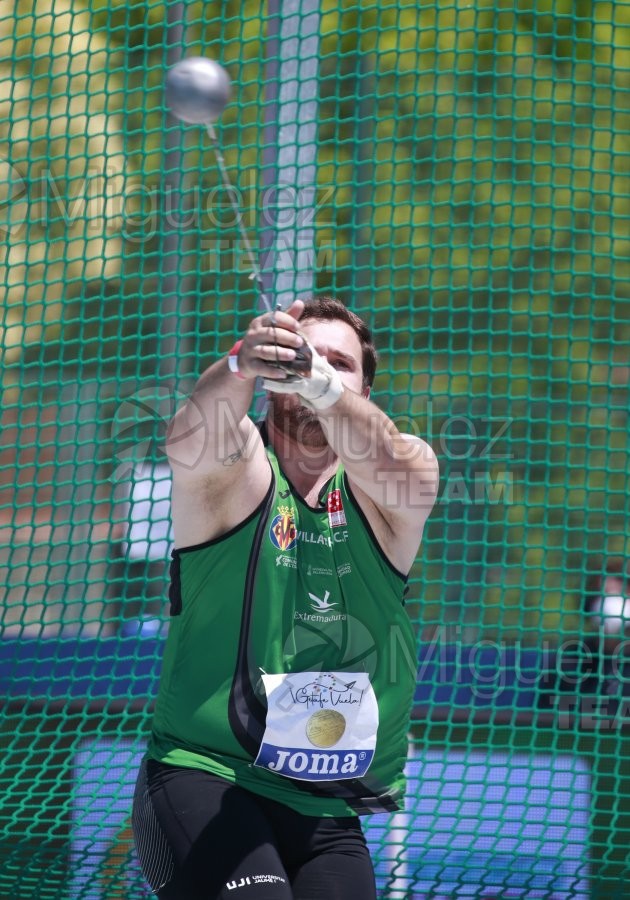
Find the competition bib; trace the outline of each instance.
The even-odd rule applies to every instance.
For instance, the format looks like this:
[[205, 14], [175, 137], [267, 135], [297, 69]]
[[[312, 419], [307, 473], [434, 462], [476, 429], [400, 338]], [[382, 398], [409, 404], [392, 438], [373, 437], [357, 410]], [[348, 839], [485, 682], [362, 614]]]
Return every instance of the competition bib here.
[[290, 674], [262, 675], [268, 703], [265, 732], [254, 764], [281, 775], [301, 780], [320, 781], [360, 778], [367, 772], [374, 755], [379, 718], [376, 697], [367, 673], [336, 672], [332, 673], [303, 672]]

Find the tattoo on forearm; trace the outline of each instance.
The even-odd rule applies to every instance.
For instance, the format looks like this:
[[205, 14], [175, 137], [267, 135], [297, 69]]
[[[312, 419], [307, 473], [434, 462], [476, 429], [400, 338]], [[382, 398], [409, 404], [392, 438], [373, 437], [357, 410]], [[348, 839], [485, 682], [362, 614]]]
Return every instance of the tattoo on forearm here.
[[223, 466], [232, 466], [242, 458], [243, 454], [242, 450], [238, 450], [231, 454], [227, 457], [223, 459]]

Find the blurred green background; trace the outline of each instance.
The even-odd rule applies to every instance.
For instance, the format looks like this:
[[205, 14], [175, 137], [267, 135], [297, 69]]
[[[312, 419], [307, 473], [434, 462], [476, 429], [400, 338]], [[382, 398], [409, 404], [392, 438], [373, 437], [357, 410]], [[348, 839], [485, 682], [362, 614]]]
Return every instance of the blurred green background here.
[[[442, 492], [423, 550], [422, 623], [459, 622], [471, 639], [486, 633], [535, 642], [558, 629], [576, 630], [585, 557], [592, 552], [625, 553], [628, 543], [628, 446], [630, 294], [630, 5], [626, 3], [325, 3], [321, 4], [316, 232], [313, 256], [318, 291], [336, 294], [370, 321], [382, 351], [376, 398], [400, 423], [431, 440], [442, 462]], [[195, 376], [230, 345], [257, 306], [230, 208], [203, 128], [183, 127], [164, 112], [162, 83], [168, 48], [167, 13], [175, 4], [77, 0], [55, 4], [55, 14], [17, 1], [0, 21], [3, 68], [0, 133], [5, 164], [29, 189], [2, 206], [3, 225], [12, 237], [4, 252], [3, 391], [6, 423], [33, 408], [33, 445], [41, 444], [41, 410], [48, 406], [54, 419], [60, 383], [98, 383], [99, 469], [93, 481], [109, 478], [111, 421], [125, 396]], [[265, 8], [256, 3], [185, 3], [185, 52], [211, 55], [225, 64], [236, 88], [220, 124], [220, 138], [250, 234], [261, 218], [265, 108]], [[177, 299], [186, 312], [177, 325], [177, 360], [156, 372], [164, 282], [162, 202], [174, 193], [182, 224], [177, 232]], [[181, 153], [177, 172], [164, 168], [167, 135]], [[5, 495], [5, 519], [16, 504], [13, 493]]]

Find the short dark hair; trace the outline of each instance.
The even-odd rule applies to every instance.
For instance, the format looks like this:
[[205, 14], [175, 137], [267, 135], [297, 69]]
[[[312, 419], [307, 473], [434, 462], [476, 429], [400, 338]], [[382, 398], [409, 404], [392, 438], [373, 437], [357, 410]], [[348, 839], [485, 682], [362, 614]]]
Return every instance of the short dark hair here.
[[363, 387], [371, 387], [374, 380], [378, 358], [372, 335], [366, 323], [356, 314], [350, 310], [340, 301], [332, 297], [324, 296], [305, 300], [305, 307], [300, 317], [300, 321], [308, 319], [327, 321], [339, 320], [349, 325], [357, 336], [361, 344], [362, 358]]

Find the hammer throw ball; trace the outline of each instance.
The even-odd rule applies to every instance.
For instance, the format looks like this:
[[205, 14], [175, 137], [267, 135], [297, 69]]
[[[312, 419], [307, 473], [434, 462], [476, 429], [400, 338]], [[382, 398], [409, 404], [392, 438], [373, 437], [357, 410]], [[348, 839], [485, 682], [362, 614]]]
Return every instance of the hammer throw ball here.
[[204, 57], [191, 57], [180, 60], [168, 70], [165, 85], [165, 102], [172, 114], [181, 121], [189, 124], [208, 125], [216, 122], [223, 111], [230, 97], [231, 82], [225, 69], [215, 61]]

